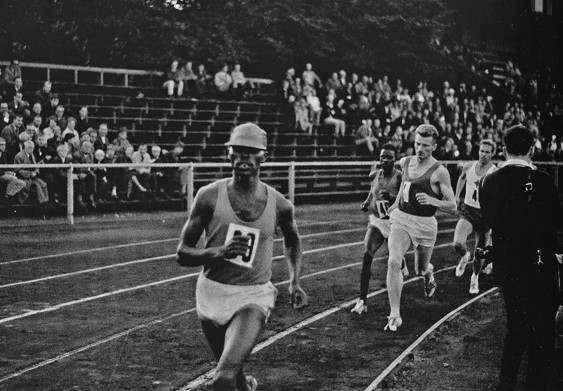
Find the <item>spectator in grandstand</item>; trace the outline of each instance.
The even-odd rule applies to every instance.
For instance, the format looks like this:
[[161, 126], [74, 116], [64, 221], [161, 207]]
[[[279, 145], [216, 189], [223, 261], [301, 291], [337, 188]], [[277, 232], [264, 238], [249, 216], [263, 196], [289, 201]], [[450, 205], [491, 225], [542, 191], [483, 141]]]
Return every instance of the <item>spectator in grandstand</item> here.
[[79, 149], [80, 145], [80, 140], [76, 138], [76, 136], [72, 133], [68, 133], [63, 137], [61, 133], [61, 135], [63, 142], [63, 144], [67, 147], [68, 151], [68, 152], [71, 156]]
[[370, 118], [362, 120], [362, 124], [356, 131], [355, 135], [356, 155], [361, 156], [373, 157], [378, 156], [379, 152], [379, 141], [375, 136], [372, 130], [372, 121]]
[[59, 127], [55, 124], [53, 128], [49, 128], [52, 133], [52, 137], [47, 137], [47, 133], [46, 128], [40, 133], [46, 136], [47, 141], [47, 148], [49, 149], [49, 153], [53, 156], [56, 156], [57, 147], [63, 143], [62, 134], [60, 127]]
[[20, 151], [18, 145], [19, 137], [20, 133], [24, 132], [23, 121], [23, 117], [20, 113], [20, 115], [15, 115], [12, 123], [4, 127], [0, 135], [6, 142], [7, 148], [7, 156], [9, 163], [13, 163], [15, 155]]
[[[117, 195], [117, 188], [121, 170], [120, 168], [107, 168], [107, 187], [109, 194], [107, 200], [113, 202], [120, 202], [121, 200]], [[109, 144], [107, 147], [105, 160], [104, 162], [109, 164], [112, 163], [117, 163], [118, 156], [116, 153], [116, 146], [113, 144]]]
[[42, 134], [43, 126], [43, 121], [41, 116], [37, 115], [37, 116], [32, 117], [32, 120], [30, 124], [28, 124], [28, 127], [32, 127], [35, 134]]
[[184, 86], [188, 97], [197, 97], [198, 93], [196, 84], [197, 76], [194, 70], [192, 61], [187, 61], [185, 65], [183, 70], [184, 74]]
[[107, 123], [103, 122], [99, 124], [97, 137], [95, 141], [94, 142], [94, 146], [95, 150], [100, 149], [102, 149], [104, 152], [107, 151], [107, 147], [109, 144], [109, 140], [107, 136], [108, 130], [108, 128]]
[[95, 192], [95, 203], [102, 204], [106, 203], [106, 198], [110, 195], [109, 191], [108, 174], [108, 169], [104, 167], [99, 166], [106, 163], [105, 156], [105, 151], [101, 149], [97, 149], [94, 153], [94, 161], [95, 167], [92, 169], [96, 179]]
[[20, 90], [16, 88], [16, 80], [20, 78], [20, 83], [22, 83], [22, 73], [21, 68], [19, 64], [19, 60], [13, 59], [10, 64], [4, 68], [2, 82], [1, 80], [0, 90], [2, 90], [3, 94], [5, 100], [11, 100], [12, 97], [15, 91]]
[[76, 129], [80, 134], [88, 129], [91, 125], [89, 119], [88, 107], [86, 106], [81, 106], [80, 110], [79, 111], [78, 116], [76, 119]]
[[131, 147], [131, 144], [127, 138], [127, 134], [128, 132], [127, 128], [123, 126], [118, 129], [118, 133], [117, 138], [114, 139], [112, 143], [116, 146], [116, 153], [118, 156], [124, 154], [126, 148]]
[[63, 139], [68, 134], [73, 134], [75, 138], [73, 141], [74, 143], [79, 144], [80, 136], [79, 132], [76, 129], [76, 119], [73, 117], [68, 117], [67, 124], [66, 128], [63, 130], [62, 135]]
[[[78, 204], [83, 211], [85, 208], [94, 209], [97, 207], [95, 200], [96, 188], [96, 179], [94, 169], [93, 167], [82, 167], [75, 170], [78, 177], [75, 186], [75, 191], [77, 195]], [[73, 154], [73, 159], [75, 163], [82, 164], [94, 164], [94, 157], [93, 146], [90, 141], [84, 140], [80, 147], [80, 149]]]
[[295, 129], [301, 132], [304, 132], [309, 135], [312, 135], [313, 131], [313, 124], [309, 120], [309, 111], [305, 97], [300, 97], [295, 103], [294, 107], [295, 123]]
[[328, 80], [325, 84], [325, 89], [327, 93], [327, 95], [330, 90], [336, 91], [335, 92], [338, 96], [344, 88], [341, 84], [338, 77], [338, 73], [337, 72], [333, 72]]
[[13, 113], [10, 112], [8, 107], [8, 103], [6, 102], [1, 102], [0, 105], [0, 126], [2, 129], [13, 121]]
[[[53, 203], [56, 204], [67, 201], [67, 186], [68, 170], [65, 168], [56, 168], [52, 170], [54, 189], [49, 193], [53, 195]], [[56, 150], [57, 156], [53, 157], [52, 164], [66, 164], [73, 163], [73, 160], [68, 148], [66, 145], [57, 145]], [[76, 174], [73, 174], [73, 177], [76, 181], [78, 178]], [[60, 133], [60, 129], [58, 127], [56, 132]]]
[[220, 70], [215, 74], [214, 79], [214, 85], [216, 89], [216, 98], [220, 100], [227, 100], [231, 99], [232, 95], [231, 87], [233, 82], [232, 78], [228, 71], [229, 69], [227, 64], [223, 64]]
[[[15, 170], [8, 168], [0, 168], [0, 205], [5, 209], [11, 209], [11, 206], [15, 201], [17, 194], [26, 188], [26, 183], [17, 177]], [[0, 136], [0, 165], [11, 164], [8, 160], [6, 150], [7, 145], [5, 140]]]
[[[167, 195], [171, 198], [177, 198], [179, 192], [179, 195], [183, 195], [185, 190], [183, 186], [184, 179], [182, 177], [184, 174], [184, 169], [175, 167], [170, 168], [162, 168], [164, 188]], [[178, 141], [172, 150], [162, 156], [159, 162], [162, 163], [180, 163], [180, 155], [184, 152], [185, 145], [182, 141]]]
[[[146, 201], [149, 194], [153, 187], [151, 184], [151, 169], [150, 165], [145, 167], [135, 167], [134, 170], [135, 171], [134, 178], [129, 182], [127, 191], [128, 195], [127, 198], [130, 198], [133, 190], [137, 190], [140, 192], [139, 196], [142, 201]], [[137, 151], [133, 152], [131, 159], [133, 164], [149, 164], [153, 162], [148, 152], [147, 144], [143, 144], [138, 145]]]
[[279, 97], [280, 103], [285, 104], [289, 101], [291, 96], [295, 96], [294, 92], [291, 87], [291, 85], [289, 81], [284, 79], [282, 82], [279, 94]]
[[[35, 168], [22, 168], [16, 167], [15, 169], [16, 175], [26, 183], [26, 189], [21, 193], [23, 197], [21, 201], [26, 202], [30, 202], [38, 206], [39, 215], [46, 219], [49, 197], [47, 185], [40, 177], [39, 169]], [[14, 159], [14, 165], [36, 164], [35, 158], [33, 154], [35, 146], [34, 142], [30, 140], [24, 142], [24, 150], [18, 153]]]
[[300, 77], [295, 77], [293, 82], [291, 86], [296, 98], [301, 97], [303, 94], [303, 87], [302, 82]]
[[47, 119], [48, 123], [48, 126], [42, 129], [39, 133], [41, 133], [45, 135], [48, 141], [50, 139], [54, 136], [54, 129], [58, 127], [60, 131], [60, 127], [57, 126], [56, 116], [52, 116]]
[[241, 66], [240, 63], [235, 63], [233, 71], [231, 72], [231, 76], [233, 83], [232, 85], [234, 98], [238, 100], [244, 100], [248, 96], [250, 92], [254, 87], [253, 83], [249, 81], [241, 70]]
[[42, 119], [43, 121], [43, 112], [41, 104], [37, 102], [36, 102], [31, 105], [31, 106], [29, 118], [33, 119], [36, 116], [40, 116]]
[[[164, 177], [164, 171], [161, 167], [157, 168], [153, 167], [151, 170], [151, 182], [153, 185], [152, 189], [156, 200], [169, 200], [170, 198], [167, 193], [165, 188]], [[162, 148], [156, 144], [151, 147], [151, 163], [162, 163]]]
[[21, 115], [25, 119], [30, 116], [29, 103], [23, 100], [23, 94], [20, 90], [12, 95], [12, 100], [8, 102], [8, 110], [15, 115]]
[[309, 110], [309, 116], [310, 122], [314, 125], [319, 125], [322, 112], [322, 106], [319, 98], [318, 98], [316, 90], [314, 88], [310, 88], [307, 97], [307, 103]]
[[[284, 237], [284, 248], [290, 271], [289, 292], [294, 309], [301, 308], [308, 304], [307, 296], [300, 286], [301, 242], [294, 218], [293, 205], [274, 189], [259, 180], [260, 166], [265, 159], [266, 133], [254, 124], [244, 124], [234, 128], [229, 144], [229, 156], [233, 170], [232, 178], [218, 181], [201, 189], [196, 197], [190, 216], [183, 229], [175, 260], [182, 266], [201, 267], [205, 270], [198, 280], [196, 298], [198, 316], [201, 320], [203, 331], [217, 361], [213, 384], [214, 390], [256, 390], [257, 383], [253, 376], [245, 376], [243, 370], [244, 363], [256, 344], [275, 302], [276, 290], [270, 281], [274, 234], [278, 225]], [[206, 245], [203, 249], [196, 246], [204, 231]], [[237, 232], [231, 237], [232, 227]]]
[[36, 91], [34, 94], [32, 101], [34, 103], [38, 103], [43, 107], [47, 107], [49, 104], [53, 96], [53, 94], [51, 91], [52, 87], [52, 83], [49, 81], [45, 81], [42, 88], [41, 89]]
[[[56, 115], [56, 110], [60, 103], [59, 98], [57, 94], [52, 94], [51, 98], [47, 104], [46, 105], [42, 105], [42, 109], [43, 115], [47, 118], [51, 116], [55, 116], [58, 118]], [[64, 115], [64, 111], [63, 109], [63, 113]], [[66, 124], [65, 122], [65, 126], [66, 128]]]
[[313, 68], [311, 63], [306, 63], [305, 68], [301, 76], [304, 85], [309, 86], [316, 89], [322, 88], [322, 84], [321, 80], [317, 74], [313, 71]]
[[180, 97], [183, 95], [184, 89], [184, 80], [185, 76], [183, 68], [179, 66], [178, 60], [174, 59], [171, 64], [166, 73], [166, 80], [163, 84], [163, 87], [166, 91], [168, 97], [174, 97], [174, 91], [176, 88], [177, 96]]
[[336, 117], [339, 110], [335, 101], [336, 95], [332, 90], [327, 96], [326, 102], [323, 109], [323, 112], [321, 116], [322, 122], [326, 124], [333, 125], [335, 129], [334, 134], [335, 136], [344, 135], [346, 128], [346, 124], [343, 120]]
[[212, 97], [214, 88], [211, 80], [212, 78], [208, 73], [204, 64], [199, 64], [198, 67], [196, 84], [198, 93], [198, 97], [205, 99], [209, 99]]
[[63, 114], [65, 114], [65, 110], [64, 106], [60, 105], [57, 105], [54, 114], [56, 118], [56, 122], [59, 127], [64, 131], [67, 127], [67, 117]]

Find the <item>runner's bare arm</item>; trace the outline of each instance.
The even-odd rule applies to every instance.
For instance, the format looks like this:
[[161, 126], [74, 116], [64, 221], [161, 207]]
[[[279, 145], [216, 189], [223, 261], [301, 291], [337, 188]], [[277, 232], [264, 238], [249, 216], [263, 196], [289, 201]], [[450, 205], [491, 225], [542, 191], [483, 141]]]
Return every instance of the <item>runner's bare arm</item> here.
[[244, 255], [247, 249], [248, 243], [246, 236], [241, 236], [235, 237], [223, 246], [208, 248], [197, 248], [196, 246], [203, 232], [207, 227], [212, 218], [217, 197], [217, 190], [204, 188], [197, 194], [188, 220], [183, 227], [175, 259], [182, 266], [200, 266], [212, 262], [223, 261], [228, 258], [233, 258], [239, 255]]
[[280, 194], [277, 195], [277, 210], [278, 224], [284, 236], [284, 253], [288, 263], [289, 273], [289, 291], [294, 308], [301, 308], [308, 305], [308, 297], [301, 287], [299, 282], [302, 262], [301, 240], [298, 231], [294, 216], [294, 206]]
[[460, 196], [464, 186], [465, 186], [467, 171], [470, 167], [472, 163], [465, 163], [462, 169], [462, 172], [459, 177], [456, 185], [455, 198], [457, 202], [460, 202]]
[[457, 206], [454, 192], [451, 183], [449, 173], [445, 167], [441, 166], [432, 174], [431, 179], [432, 184], [438, 187], [443, 199], [436, 198], [424, 193], [417, 193], [416, 198], [421, 205], [431, 205], [447, 212], [454, 212], [457, 210]]

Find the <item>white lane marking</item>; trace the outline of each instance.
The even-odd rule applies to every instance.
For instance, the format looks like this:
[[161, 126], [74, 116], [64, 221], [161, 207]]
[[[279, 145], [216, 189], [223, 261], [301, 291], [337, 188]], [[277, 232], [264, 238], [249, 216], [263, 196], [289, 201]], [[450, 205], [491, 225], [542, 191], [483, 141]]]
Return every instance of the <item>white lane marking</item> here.
[[[279, 333], [277, 333], [266, 340], [256, 345], [252, 352], [254, 354], [263, 349], [269, 346], [280, 339], [293, 333], [312, 323], [331, 315], [339, 310], [355, 305], [356, 299], [354, 299], [328, 309], [312, 317], [306, 319]], [[198, 377], [176, 391], [189, 391], [206, 383], [213, 378], [215, 369], [211, 369]], [[387, 292], [387, 289], [380, 289], [369, 294], [367, 297], [370, 298], [383, 293]], [[406, 284], [416, 281], [422, 278], [421, 276], [416, 276], [404, 282]], [[436, 249], [451, 246], [451, 243], [446, 243], [433, 247]], [[451, 266], [434, 272], [437, 274], [443, 271], [455, 268], [455, 266]], [[377, 261], [387, 258], [385, 257], [378, 257], [373, 261]], [[407, 254], [412, 254], [414, 251], [408, 251]]]
[[419, 345], [434, 331], [445, 322], [474, 302], [497, 290], [497, 287], [493, 287], [468, 301], [450, 312], [433, 325], [427, 330], [394, 360], [364, 391], [371, 391], [375, 390], [386, 377]]
[[[74, 305], [96, 300], [149, 287], [178, 281], [184, 279], [194, 277], [199, 275], [199, 272], [198, 272], [167, 279], [153, 282], [132, 287], [120, 289], [118, 290], [98, 295], [75, 300], [68, 302], [62, 303], [49, 307], [43, 309], [30, 311], [9, 317], [0, 319], [0, 324], [1, 324], [39, 314], [50, 312]], [[320, 249], [311, 250], [303, 252], [304, 255], [322, 251], [327, 251], [354, 246], [364, 243], [362, 242], [356, 242], [354, 243], [349, 243], [327, 247]], [[285, 255], [282, 255], [271, 258], [274, 260], [283, 259]]]
[[[66, 352], [53, 358], [49, 359], [7, 375], [0, 379], [0, 383], [34, 370], [88, 350], [127, 335], [139, 330], [195, 311], [195, 307], [188, 310], [166, 316], [141, 325], [136, 326], [122, 332], [69, 352]], [[315, 319], [305, 324], [300, 324], [307, 321], [307, 320], [301, 322], [283, 331], [272, 336], [267, 340], [260, 343], [254, 348], [253, 353], [263, 349], [284, 337], [317, 320], [321, 319], [318, 316], [326, 312], [330, 312], [327, 316], [343, 308], [348, 307], [354, 304], [356, 300], [352, 300], [314, 316]], [[301, 279], [305, 279], [343, 269], [360, 265], [363, 262], [358, 262], [349, 264], [312, 273], [301, 277]], [[368, 298], [386, 292], [385, 288], [368, 294]], [[343, 245], [326, 247], [324, 251], [343, 247]], [[273, 284], [276, 286], [287, 284], [290, 280], [286, 280]], [[344, 245], [345, 246], [354, 246], [363, 244], [362, 241]], [[304, 253], [321, 252], [324, 249], [316, 249]], [[415, 277], [404, 282], [409, 283], [421, 277]], [[375, 262], [385, 259], [385, 256], [375, 258]], [[446, 244], [435, 246], [435, 248], [445, 247]], [[281, 259], [285, 256], [277, 256], [272, 259]], [[203, 375], [204, 376], [214, 372], [212, 370]], [[442, 233], [450, 232], [454, 230], [445, 230]]]
[[[0, 266], [32, 261], [39, 260], [43, 260], [60, 257], [68, 256], [90, 252], [101, 251], [105, 251], [109, 250], [129, 247], [146, 245], [169, 242], [172, 241], [178, 241], [180, 238], [173, 238], [171, 239], [162, 239], [150, 241], [136, 242], [111, 246], [93, 248], [62, 253], [47, 255], [33, 257], [4, 262], [0, 262]], [[358, 218], [353, 220], [343, 220], [320, 222], [311, 223], [298, 226], [301, 227], [305, 227], [330, 224], [343, 223], [358, 222]]]
[[[175, 254], [164, 255], [155, 257], [147, 258], [121, 263], [104, 266], [72, 272], [49, 276], [39, 278], [30, 280], [26, 280], [0, 285], [0, 289], [42, 282], [59, 278], [70, 277], [78, 275], [110, 269], [118, 267], [128, 266], [134, 264], [142, 263], [169, 258], [175, 256]], [[334, 231], [324, 232], [305, 235], [301, 235], [301, 239], [306, 239], [321, 236], [348, 233], [365, 230], [363, 226], [362, 228], [358, 228]], [[283, 241], [283, 238], [278, 238], [273, 241], [278, 242]]]
[[195, 311], [195, 307], [191, 309], [176, 313], [163, 318], [156, 319], [150, 322], [140, 325], [134, 327], [117, 334], [108, 337], [90, 344], [84, 346], [49, 359], [45, 360], [33, 365], [12, 373], [0, 378], [0, 383], [22, 375], [26, 373], [40, 368], [64, 359], [109, 342], [132, 333], [139, 330], [153, 325], [158, 324], [176, 317], [182, 316]]
[[[53, 363], [65, 358], [69, 357], [111, 341], [134, 332], [140, 329], [169, 320], [195, 311], [195, 307], [188, 310], [173, 314], [166, 317], [157, 319], [145, 324], [139, 325], [104, 339], [82, 347], [69, 352], [64, 353], [55, 357], [41, 362], [8, 375], [0, 379], [0, 383], [15, 377]], [[301, 277], [301, 279], [304, 279], [319, 275], [328, 273], [342, 269], [359, 265], [361, 262], [346, 265], [309, 274]], [[364, 243], [362, 241], [344, 245], [327, 247], [325, 250], [330, 250], [341, 247], [356, 246]], [[289, 283], [289, 280], [285, 280], [274, 284], [276, 286], [284, 285]], [[278, 256], [273, 259], [281, 259], [285, 256]], [[320, 250], [310, 250], [317, 252]], [[379, 257], [382, 259], [385, 257]]]

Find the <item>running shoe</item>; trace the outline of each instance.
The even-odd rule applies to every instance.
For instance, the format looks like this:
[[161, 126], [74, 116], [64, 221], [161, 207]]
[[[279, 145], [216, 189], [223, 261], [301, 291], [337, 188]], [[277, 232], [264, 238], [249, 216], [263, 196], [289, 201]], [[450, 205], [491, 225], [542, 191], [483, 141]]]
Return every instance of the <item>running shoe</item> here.
[[493, 264], [491, 263], [490, 263], [481, 271], [485, 274], [490, 275], [492, 272], [493, 268]]
[[478, 274], [477, 276], [474, 272], [471, 276], [470, 282], [470, 286], [469, 293], [472, 294], [478, 294], [479, 292], [479, 287]]
[[433, 296], [436, 290], [437, 286], [436, 282], [433, 279], [429, 281], [424, 283], [424, 290], [425, 296], [429, 298]]
[[461, 277], [464, 273], [471, 254], [468, 250], [463, 257], [460, 260], [455, 270], [455, 273], [456, 277]]
[[388, 320], [387, 324], [384, 329], [384, 331], [390, 330], [388, 331], [396, 332], [398, 328], [402, 325], [402, 319], [400, 316], [396, 317], [387, 316]]
[[355, 313], [359, 315], [363, 314], [363, 313], [367, 312], [367, 304], [362, 299], [358, 299], [355, 306], [354, 307], [351, 311], [351, 313]]
[[256, 391], [257, 389], [258, 384], [256, 380], [253, 376], [246, 376], [247, 387], [247, 391]]

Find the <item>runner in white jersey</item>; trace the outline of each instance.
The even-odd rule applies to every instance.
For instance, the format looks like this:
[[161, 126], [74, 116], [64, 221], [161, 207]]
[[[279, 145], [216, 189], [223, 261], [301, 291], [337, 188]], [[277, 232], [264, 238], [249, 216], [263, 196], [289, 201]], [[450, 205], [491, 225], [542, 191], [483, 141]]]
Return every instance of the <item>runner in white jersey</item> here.
[[[270, 281], [275, 228], [280, 227], [284, 237], [284, 248], [290, 272], [289, 291], [294, 308], [303, 308], [309, 300], [299, 284], [301, 261], [301, 242], [294, 218], [294, 207], [283, 195], [259, 179], [260, 167], [266, 156], [266, 132], [255, 124], [247, 123], [235, 127], [227, 144], [233, 172], [232, 177], [216, 181], [200, 189], [196, 197], [188, 220], [183, 229], [177, 252], [177, 262], [183, 266], [204, 266], [196, 286], [196, 306], [205, 336], [217, 360], [217, 365], [212, 388], [217, 391], [256, 391], [257, 383], [253, 376], [244, 376], [243, 364], [252, 351], [275, 302], [277, 290]], [[205, 243], [203, 248], [196, 245], [205, 231]]]
[[[402, 176], [400, 171], [395, 169], [394, 166], [396, 159], [396, 148], [391, 144], [386, 144], [381, 147], [379, 163], [369, 175], [373, 179], [368, 196], [361, 206], [362, 210], [369, 213], [369, 221], [364, 241], [365, 249], [363, 256], [362, 268], [360, 276], [360, 295], [355, 306], [350, 312], [360, 314], [367, 312], [367, 295], [369, 287], [369, 282], [372, 274], [371, 269], [373, 258], [376, 252], [389, 236], [390, 224], [388, 213], [390, 206], [394, 203], [400, 188], [401, 180]], [[403, 275], [408, 277], [408, 270], [403, 261]]]
[[[467, 240], [470, 234], [474, 231], [475, 241], [475, 247], [484, 248], [490, 239], [490, 229], [486, 226], [482, 217], [480, 205], [478, 199], [478, 185], [480, 180], [486, 175], [495, 171], [497, 168], [491, 161], [495, 151], [495, 143], [488, 139], [481, 141], [479, 149], [479, 161], [466, 163], [458, 180], [456, 188], [456, 199], [459, 205], [459, 210], [460, 218], [456, 226], [454, 237], [454, 250], [461, 258], [455, 270], [455, 275], [460, 278], [464, 273], [467, 264], [472, 257], [472, 253], [467, 248]], [[482, 260], [475, 258], [473, 250], [473, 273], [470, 279], [470, 286], [469, 293], [474, 294], [479, 294], [479, 283], [478, 279], [482, 266]], [[465, 197], [461, 203], [461, 194], [465, 185]]]

